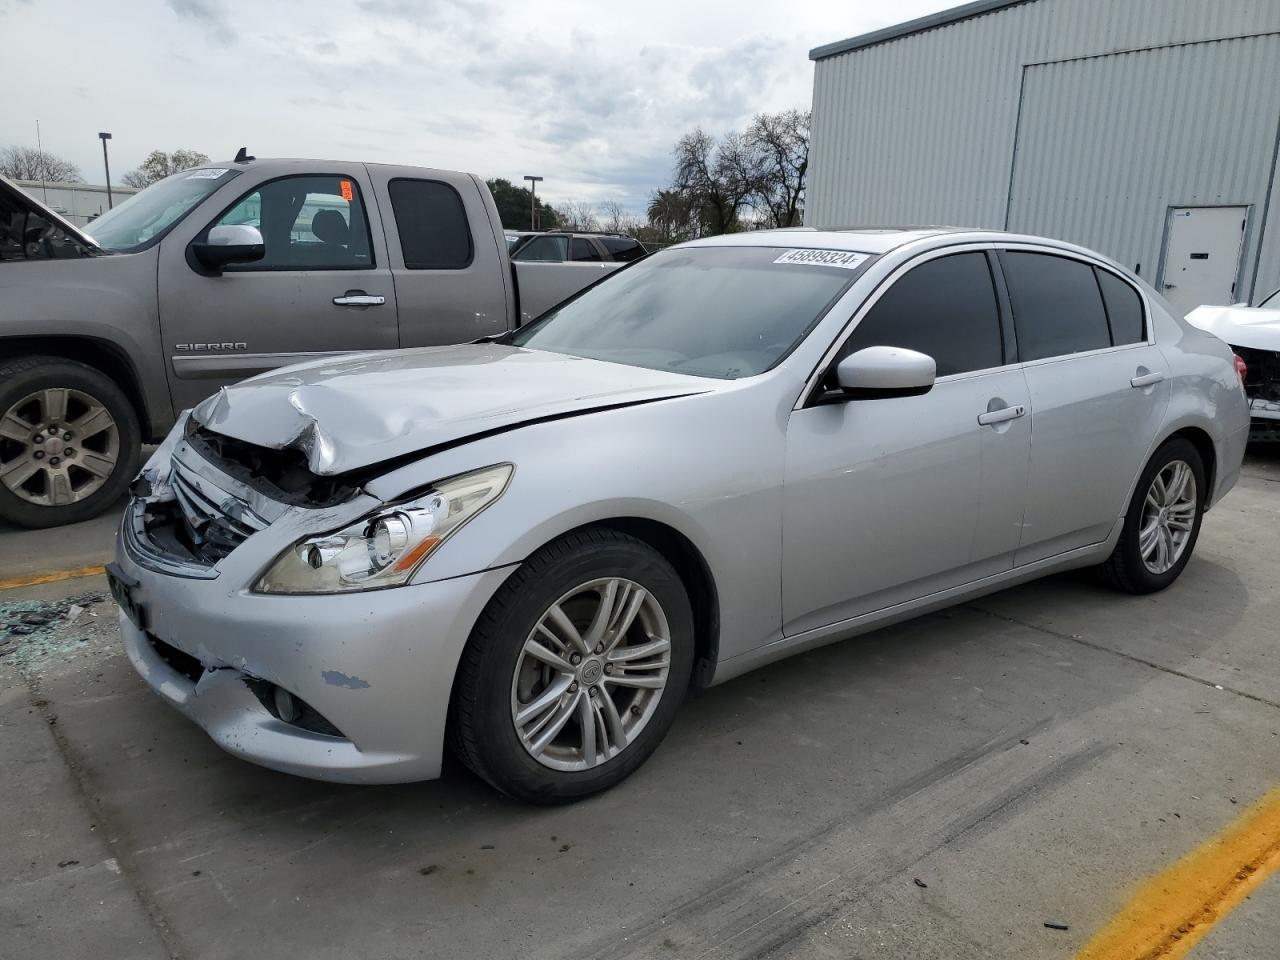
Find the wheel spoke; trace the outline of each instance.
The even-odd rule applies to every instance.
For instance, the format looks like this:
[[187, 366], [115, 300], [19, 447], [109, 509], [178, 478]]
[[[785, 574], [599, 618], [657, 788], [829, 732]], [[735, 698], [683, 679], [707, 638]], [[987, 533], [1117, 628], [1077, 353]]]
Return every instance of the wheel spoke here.
[[634, 646], [626, 646], [615, 648], [608, 656], [609, 661], [616, 663], [635, 661], [667, 652], [670, 648], [670, 642], [664, 639], [656, 639], [648, 643]]
[[65, 422], [67, 409], [68, 388], [47, 388], [41, 394], [41, 404], [44, 423], [60, 423]]
[[[599, 595], [599, 601], [594, 615], [584, 637], [587, 649], [592, 649], [602, 641], [613, 614], [615, 600], [620, 583], [617, 579], [610, 579], [604, 586]], [[624, 592], [630, 589], [624, 586]]]
[[606, 748], [604, 752], [608, 756], [620, 752], [629, 742], [621, 717], [613, 700], [607, 693], [603, 692], [591, 701], [593, 709], [599, 719]]
[[11, 488], [18, 487], [23, 484], [41, 468], [40, 462], [35, 460], [29, 452], [4, 465], [0, 471], [0, 475], [5, 485]]
[[61, 470], [52, 470], [49, 474], [49, 481], [50, 497], [53, 505], [58, 506], [72, 503], [75, 499], [70, 479], [66, 472]]
[[638, 586], [631, 590], [625, 600], [625, 605], [616, 620], [610, 627], [611, 638], [606, 647], [606, 653], [610, 653], [626, 635], [649, 594]]
[[572, 675], [559, 675], [535, 699], [528, 704], [521, 707], [515, 718], [517, 725], [522, 726], [545, 711], [559, 700], [563, 694], [567, 692], [573, 681]]
[[527, 654], [557, 670], [560, 674], [569, 675], [574, 674], [574, 667], [566, 660], [557, 653], [530, 637], [525, 643], [524, 650]]
[[652, 677], [648, 676], [636, 676], [616, 673], [603, 677], [605, 683], [623, 687], [651, 689], [660, 689], [666, 686], [666, 678], [661, 676]]
[[96, 477], [104, 479], [108, 478], [114, 469], [116, 462], [116, 457], [87, 452], [85, 452], [72, 462]]
[[106, 408], [100, 405], [93, 405], [83, 415], [70, 424], [77, 436], [77, 441], [82, 443], [86, 438], [90, 438], [115, 425], [114, 419]]
[[1161, 474], [1157, 474], [1152, 483], [1152, 493], [1154, 494], [1158, 504], [1162, 507], [1168, 502], [1166, 485]]
[[550, 608], [545, 615], [544, 619], [549, 619], [560, 631], [562, 636], [581, 653], [586, 654], [589, 650], [583, 637], [558, 602]]
[[597, 762], [597, 717], [593, 701], [590, 697], [580, 697], [578, 701], [578, 721], [581, 732], [581, 749], [584, 762], [589, 766], [594, 766]]
[[30, 443], [33, 434], [37, 427], [22, 420], [14, 411], [10, 410], [0, 421], [0, 437], [26, 444]]
[[560, 704], [555, 711], [550, 722], [528, 744], [528, 748], [535, 757], [541, 754], [560, 732], [578, 708], [578, 701], [583, 695], [582, 690]]

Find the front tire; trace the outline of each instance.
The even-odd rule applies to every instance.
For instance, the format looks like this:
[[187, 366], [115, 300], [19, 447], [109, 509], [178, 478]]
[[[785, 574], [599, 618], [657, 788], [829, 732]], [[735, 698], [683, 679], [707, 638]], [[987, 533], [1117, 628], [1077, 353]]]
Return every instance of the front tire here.
[[1115, 588], [1134, 594], [1146, 594], [1164, 589], [1176, 580], [1189, 560], [1198, 537], [1208, 493], [1203, 462], [1195, 446], [1183, 437], [1174, 437], [1163, 444], [1151, 458], [1139, 479], [1125, 517], [1122, 533], [1111, 555], [1101, 569], [1104, 577]]
[[51, 527], [86, 520], [104, 511], [122, 496], [139, 465], [141, 437], [137, 415], [123, 391], [101, 372], [85, 364], [56, 357], [34, 356], [4, 361], [0, 368], [0, 518], [27, 528]]
[[455, 686], [451, 722], [454, 748], [467, 767], [501, 791], [524, 802], [563, 803], [604, 790], [626, 778], [648, 758], [671, 726], [690, 679], [694, 648], [693, 622], [688, 596], [676, 570], [647, 543], [610, 529], [596, 528], [569, 534], [538, 551], [504, 583], [476, 623], [461, 662]]

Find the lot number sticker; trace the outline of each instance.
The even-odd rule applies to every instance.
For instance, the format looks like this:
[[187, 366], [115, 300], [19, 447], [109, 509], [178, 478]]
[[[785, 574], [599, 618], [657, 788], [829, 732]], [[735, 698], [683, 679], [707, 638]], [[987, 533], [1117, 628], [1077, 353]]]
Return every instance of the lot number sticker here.
[[218, 179], [228, 171], [224, 168], [207, 168], [195, 170], [187, 175], [186, 179]]
[[810, 264], [823, 265], [848, 269], [855, 269], [867, 260], [869, 255], [862, 253], [837, 250], [809, 249], [790, 249], [776, 259], [773, 263]]

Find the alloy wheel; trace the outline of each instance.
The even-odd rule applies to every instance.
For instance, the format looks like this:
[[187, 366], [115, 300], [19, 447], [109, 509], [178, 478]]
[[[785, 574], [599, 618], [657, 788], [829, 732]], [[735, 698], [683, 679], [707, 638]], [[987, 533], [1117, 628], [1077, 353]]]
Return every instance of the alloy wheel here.
[[1146, 494], [1139, 531], [1139, 548], [1144, 565], [1150, 573], [1158, 575], [1166, 573], [1178, 562], [1185, 550], [1193, 531], [1199, 506], [1195, 473], [1185, 461], [1174, 459], [1157, 472]]
[[594, 768], [619, 755], [639, 735], [655, 713], [666, 686], [670, 663], [671, 637], [667, 618], [656, 598], [637, 583], [623, 578], [604, 578], [583, 583], [566, 593], [545, 611], [526, 639], [515, 668], [511, 692], [511, 716], [517, 734], [526, 751], [540, 763], [556, 770], [579, 771]]
[[70, 388], [47, 388], [31, 393], [10, 406], [0, 417], [0, 481], [7, 490], [26, 502], [41, 506], [62, 506], [82, 501], [100, 490], [113, 474], [121, 452], [119, 427], [108, 409], [90, 394]]

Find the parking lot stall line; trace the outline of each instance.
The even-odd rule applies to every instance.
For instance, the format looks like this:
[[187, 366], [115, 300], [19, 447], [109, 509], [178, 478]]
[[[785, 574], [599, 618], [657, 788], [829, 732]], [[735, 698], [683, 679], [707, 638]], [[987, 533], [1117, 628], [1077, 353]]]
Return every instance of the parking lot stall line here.
[[9, 590], [74, 579], [102, 575], [105, 571], [105, 567], [101, 565], [94, 565], [54, 571], [48, 571], [11, 577], [0, 579], [0, 591]]

